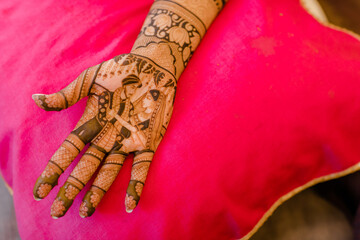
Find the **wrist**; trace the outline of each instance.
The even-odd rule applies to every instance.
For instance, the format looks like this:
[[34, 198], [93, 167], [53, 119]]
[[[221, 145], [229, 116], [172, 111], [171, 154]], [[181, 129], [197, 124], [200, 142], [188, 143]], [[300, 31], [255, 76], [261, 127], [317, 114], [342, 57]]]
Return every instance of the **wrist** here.
[[143, 47], [137, 48], [138, 49], [133, 48], [130, 53], [131, 54], [141, 57], [150, 61], [154, 64], [168, 72], [173, 75], [175, 79], [179, 78], [184, 68], [184, 66], [183, 66], [177, 62], [171, 51], [171, 49], [167, 43], [152, 43], [154, 44], [149, 44], [149, 46], [142, 48]]

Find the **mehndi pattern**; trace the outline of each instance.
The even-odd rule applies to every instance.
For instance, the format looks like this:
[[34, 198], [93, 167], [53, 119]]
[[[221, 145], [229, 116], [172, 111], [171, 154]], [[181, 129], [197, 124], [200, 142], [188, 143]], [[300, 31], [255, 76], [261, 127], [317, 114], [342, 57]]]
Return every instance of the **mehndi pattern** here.
[[125, 198], [125, 207], [127, 212], [132, 212], [139, 202], [154, 155], [167, 129], [173, 109], [176, 90], [178, 80], [211, 23], [225, 4], [225, 0], [157, 0], [152, 6], [136, 41], [130, 53], [117, 56], [109, 60], [83, 71], [78, 77], [65, 88], [54, 94], [34, 94], [33, 98], [36, 104], [41, 108], [48, 111], [60, 111], [73, 105], [81, 99], [88, 96], [87, 104], [83, 115], [73, 130], [50, 159], [43, 172], [37, 180], [34, 187], [33, 193], [36, 200], [44, 199], [56, 185], [61, 174], [65, 171], [88, 143], [89, 146], [59, 191], [51, 207], [51, 214], [53, 218], [63, 217], [76, 197], [89, 181], [98, 169], [98, 174], [84, 198], [79, 211], [80, 217], [87, 217], [91, 216], [114, 181], [129, 154], [134, 154], [131, 176]]

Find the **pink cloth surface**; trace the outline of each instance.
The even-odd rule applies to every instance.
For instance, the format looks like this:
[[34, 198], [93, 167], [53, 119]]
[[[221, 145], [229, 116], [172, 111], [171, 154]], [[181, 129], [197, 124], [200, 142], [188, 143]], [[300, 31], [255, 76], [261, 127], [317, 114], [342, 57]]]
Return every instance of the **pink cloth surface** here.
[[97, 1], [3, 0], [0, 4], [0, 67], [1, 71], [0, 96], [0, 166], [3, 176], [13, 189], [15, 208], [20, 235], [24, 239], [231, 239], [244, 237], [280, 197], [315, 178], [341, 171], [358, 163], [360, 154], [360, 42], [344, 33], [322, 26], [305, 11], [296, 0], [230, 0], [209, 30], [179, 81], [173, 116], [164, 139], [155, 155], [138, 207], [130, 214], [125, 212], [124, 201], [126, 189], [130, 178], [131, 160], [127, 160], [119, 175], [92, 217], [83, 219], [78, 216], [78, 207], [89, 185], [81, 192], [64, 218], [55, 220], [50, 217], [50, 205], [75, 164], [62, 175], [58, 185], [43, 201], [37, 202], [32, 197], [33, 185], [52, 155], [75, 126], [85, 107], [86, 99], [67, 110], [59, 112], [46, 112], [38, 108], [30, 97], [34, 93], [53, 93], [67, 85], [85, 69], [120, 54], [129, 52], [151, 5], [151, 0], [134, 1], [116, 0]]

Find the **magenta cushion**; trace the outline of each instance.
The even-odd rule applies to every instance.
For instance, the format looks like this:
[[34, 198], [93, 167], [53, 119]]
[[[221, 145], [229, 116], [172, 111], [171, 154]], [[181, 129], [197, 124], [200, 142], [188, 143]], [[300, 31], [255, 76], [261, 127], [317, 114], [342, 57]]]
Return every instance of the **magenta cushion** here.
[[[248, 234], [281, 197], [319, 177], [335, 177], [345, 173], [357, 170], [360, 157], [360, 42], [354, 37], [319, 24], [294, 0], [230, 0], [209, 30], [179, 81], [172, 120], [152, 163], [139, 206], [130, 214], [125, 212], [124, 201], [126, 189], [130, 178], [131, 160], [127, 160], [118, 177], [91, 218], [79, 218], [78, 209], [88, 186], [81, 192], [64, 218], [53, 220], [50, 215], [50, 207], [60, 187], [55, 188], [46, 199], [36, 203], [32, 195], [33, 185], [52, 155], [75, 125], [85, 107], [85, 100], [62, 112], [46, 112], [38, 108], [30, 97], [34, 93], [54, 93], [70, 83], [82, 70], [120, 54], [129, 52], [153, 1], [147, 0], [138, 1], [112, 0], [71, 1], [39, 0], [24, 1], [16, 0], [2, 0], [0, 4], [0, 67], [1, 71], [0, 104], [0, 169], [5, 179], [13, 189], [16, 214], [20, 234], [23, 239], [223, 239], [240, 238]], [[72, 169], [73, 164], [60, 179], [59, 186], [63, 184]]]

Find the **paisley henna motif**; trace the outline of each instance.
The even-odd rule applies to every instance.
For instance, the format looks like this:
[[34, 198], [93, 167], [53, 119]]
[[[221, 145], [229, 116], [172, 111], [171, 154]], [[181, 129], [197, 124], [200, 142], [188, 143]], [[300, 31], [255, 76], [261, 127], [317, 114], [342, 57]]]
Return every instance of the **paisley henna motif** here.
[[50, 159], [45, 169], [36, 182], [33, 190], [34, 198], [38, 200], [46, 197], [51, 190], [57, 183], [60, 176], [70, 165], [88, 143], [89, 147], [85, 152], [58, 193], [56, 198], [51, 208], [51, 215], [55, 218], [62, 217], [72, 204], [75, 198], [92, 177], [100, 166], [98, 173], [90, 189], [86, 194], [80, 207], [80, 217], [86, 217], [91, 216], [114, 181], [129, 153], [134, 153], [131, 177], [126, 193], [125, 204], [126, 212], [132, 212], [139, 202], [154, 154], [163, 138], [168, 126], [173, 109], [177, 83], [180, 76], [211, 23], [225, 4], [225, 0], [157, 0], [152, 6], [130, 54], [120, 55], [84, 71], [72, 82], [68, 86], [56, 93], [50, 94], [34, 94], [33, 99], [39, 107], [48, 111], [59, 111], [73, 105], [81, 99], [88, 96], [87, 105], [83, 115], [73, 130]]

